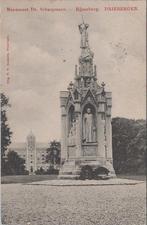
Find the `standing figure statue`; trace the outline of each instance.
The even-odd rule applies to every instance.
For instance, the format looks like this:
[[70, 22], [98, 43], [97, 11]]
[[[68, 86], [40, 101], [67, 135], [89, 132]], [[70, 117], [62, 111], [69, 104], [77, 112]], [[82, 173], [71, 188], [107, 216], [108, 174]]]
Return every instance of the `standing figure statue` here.
[[94, 116], [91, 112], [91, 109], [89, 108], [87, 108], [87, 112], [83, 115], [83, 142], [95, 142], [96, 140], [96, 128], [94, 124]]
[[87, 23], [86, 25], [83, 21], [83, 23], [79, 25], [79, 28], [81, 36], [81, 48], [85, 48], [88, 47], [88, 36], [87, 29], [89, 26]]

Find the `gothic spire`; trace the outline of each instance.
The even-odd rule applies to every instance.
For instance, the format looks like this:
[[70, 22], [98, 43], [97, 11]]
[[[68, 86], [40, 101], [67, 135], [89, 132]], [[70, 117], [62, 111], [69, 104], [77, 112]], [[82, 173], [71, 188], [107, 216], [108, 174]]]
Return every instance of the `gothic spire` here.
[[81, 54], [79, 60], [80, 72], [80, 76], [86, 76], [90, 77], [93, 76], [93, 57], [94, 55], [92, 51], [90, 50], [88, 36], [88, 31], [87, 31], [89, 26], [88, 24], [84, 22], [84, 19], [83, 22], [79, 25], [79, 29], [81, 36], [81, 42], [80, 46], [81, 50]]

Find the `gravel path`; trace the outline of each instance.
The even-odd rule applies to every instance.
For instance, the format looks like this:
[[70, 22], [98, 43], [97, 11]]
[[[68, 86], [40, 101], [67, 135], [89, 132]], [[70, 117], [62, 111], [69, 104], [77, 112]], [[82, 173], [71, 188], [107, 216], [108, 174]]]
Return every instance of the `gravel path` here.
[[145, 225], [145, 183], [142, 183], [134, 185], [90, 186], [58, 186], [34, 185], [12, 184], [2, 184], [2, 224], [11, 225], [94, 225]]

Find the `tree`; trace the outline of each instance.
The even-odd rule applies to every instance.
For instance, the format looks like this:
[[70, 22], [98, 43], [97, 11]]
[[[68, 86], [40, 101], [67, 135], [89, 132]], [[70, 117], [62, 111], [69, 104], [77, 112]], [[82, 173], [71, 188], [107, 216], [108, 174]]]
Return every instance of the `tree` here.
[[129, 172], [134, 173], [144, 173], [145, 171], [145, 159], [146, 139], [146, 125], [145, 120], [135, 120], [117, 117], [112, 119], [112, 134], [113, 154], [113, 158], [114, 166], [116, 173], [125, 173]]
[[5, 166], [5, 153], [7, 149], [11, 142], [11, 139], [12, 133], [9, 127], [8, 122], [6, 111], [10, 106], [9, 102], [9, 98], [4, 95], [6, 94], [1, 93], [1, 166], [2, 174], [3, 174]]
[[15, 151], [9, 151], [7, 155], [7, 159], [5, 163], [5, 174], [8, 175], [22, 175], [26, 173], [25, 168], [25, 164], [24, 166], [25, 160], [20, 157]]
[[51, 164], [53, 167], [54, 169], [55, 167], [55, 165], [59, 165], [60, 163], [60, 158], [61, 146], [60, 142], [58, 142], [54, 140], [55, 141], [50, 142], [50, 145], [48, 149], [47, 148], [46, 162]]
[[40, 175], [47, 174], [47, 171], [46, 171], [41, 167], [35, 171], [36, 176], [37, 175]]
[[146, 163], [146, 125], [145, 121], [137, 120], [134, 126], [135, 126], [138, 131], [137, 133], [132, 140], [131, 139], [128, 148], [128, 155], [126, 163], [127, 170], [133, 172], [133, 171], [138, 173], [142, 173], [145, 171]]

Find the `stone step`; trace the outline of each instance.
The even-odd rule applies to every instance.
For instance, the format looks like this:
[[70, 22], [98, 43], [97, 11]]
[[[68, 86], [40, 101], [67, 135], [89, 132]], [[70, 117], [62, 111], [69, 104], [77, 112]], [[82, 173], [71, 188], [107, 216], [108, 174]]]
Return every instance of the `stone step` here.
[[60, 174], [59, 176], [58, 174], [58, 179], [78, 179], [79, 177], [79, 175], [67, 174]]

